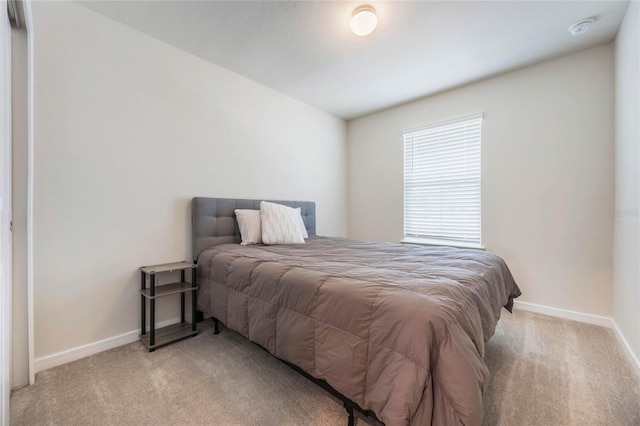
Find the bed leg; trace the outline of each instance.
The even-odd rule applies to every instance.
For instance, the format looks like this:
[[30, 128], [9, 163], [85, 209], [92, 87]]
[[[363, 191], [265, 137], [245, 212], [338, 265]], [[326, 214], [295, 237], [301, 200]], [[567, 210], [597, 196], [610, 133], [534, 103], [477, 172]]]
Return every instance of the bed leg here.
[[355, 420], [353, 407], [348, 404], [345, 401], [344, 405], [344, 409], [345, 408], [349, 416], [348, 419], [348, 426], [354, 426], [355, 424]]
[[218, 334], [220, 333], [219, 328], [219, 321], [216, 319], [212, 317], [212, 319], [214, 323], [214, 333], [212, 334]]

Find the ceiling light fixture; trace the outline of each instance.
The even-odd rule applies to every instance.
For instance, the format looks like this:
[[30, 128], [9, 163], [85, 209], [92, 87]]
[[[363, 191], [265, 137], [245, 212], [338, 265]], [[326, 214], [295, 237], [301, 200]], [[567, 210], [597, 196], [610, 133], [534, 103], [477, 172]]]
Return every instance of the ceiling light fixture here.
[[368, 5], [364, 5], [355, 9], [351, 17], [350, 26], [354, 33], [359, 36], [366, 36], [372, 33], [377, 26], [378, 20], [374, 8]]
[[571, 34], [575, 36], [580, 35], [587, 32], [590, 26], [593, 24], [594, 20], [593, 18], [589, 18], [580, 21], [571, 26], [568, 30]]

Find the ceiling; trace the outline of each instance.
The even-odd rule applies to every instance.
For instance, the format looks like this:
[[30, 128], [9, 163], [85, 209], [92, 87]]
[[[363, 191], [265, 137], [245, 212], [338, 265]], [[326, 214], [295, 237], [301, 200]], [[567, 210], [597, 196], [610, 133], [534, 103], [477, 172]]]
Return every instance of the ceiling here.
[[[629, 1], [370, 1], [378, 13], [379, 25], [369, 37], [359, 37], [350, 32], [349, 21], [352, 11], [366, 2], [332, 1], [178, 1], [83, 1], [79, 3], [108, 17], [299, 100], [344, 119], [350, 119], [545, 60], [614, 40]], [[577, 21], [589, 17], [597, 19], [589, 31], [581, 36], [571, 36], [566, 29]]]

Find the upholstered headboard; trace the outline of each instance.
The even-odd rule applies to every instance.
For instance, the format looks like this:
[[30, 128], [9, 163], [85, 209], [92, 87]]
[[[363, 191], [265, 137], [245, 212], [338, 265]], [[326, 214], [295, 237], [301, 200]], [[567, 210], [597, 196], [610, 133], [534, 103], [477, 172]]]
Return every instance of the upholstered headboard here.
[[193, 257], [196, 261], [200, 253], [208, 247], [220, 244], [241, 242], [240, 234], [234, 211], [236, 209], [251, 209], [260, 210], [260, 201], [269, 201], [289, 206], [295, 208], [300, 207], [302, 217], [309, 235], [316, 235], [315, 203], [302, 201], [282, 201], [238, 199], [195, 197], [192, 201], [192, 235]]

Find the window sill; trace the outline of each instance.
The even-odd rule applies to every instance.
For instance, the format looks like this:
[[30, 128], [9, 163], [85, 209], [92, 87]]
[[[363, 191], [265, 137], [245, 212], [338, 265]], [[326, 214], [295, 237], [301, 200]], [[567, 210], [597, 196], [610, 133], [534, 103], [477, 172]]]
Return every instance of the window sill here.
[[432, 245], [441, 246], [447, 246], [459, 248], [467, 248], [474, 249], [485, 250], [485, 247], [480, 244], [457, 241], [444, 240], [424, 238], [412, 237], [405, 237], [401, 241], [402, 244]]

